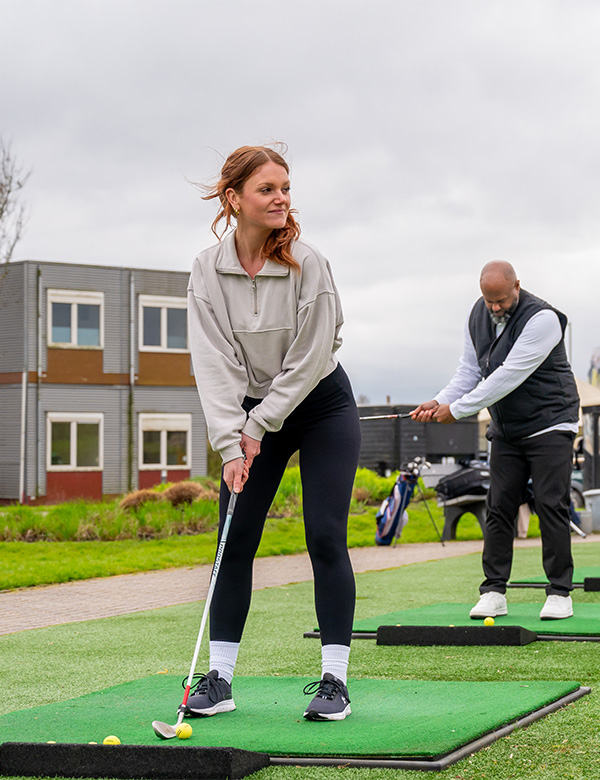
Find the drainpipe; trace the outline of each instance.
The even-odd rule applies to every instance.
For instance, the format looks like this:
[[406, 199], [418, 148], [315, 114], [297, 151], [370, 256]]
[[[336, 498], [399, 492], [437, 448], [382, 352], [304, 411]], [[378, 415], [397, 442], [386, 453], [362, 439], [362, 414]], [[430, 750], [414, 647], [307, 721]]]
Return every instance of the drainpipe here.
[[26, 264], [24, 269], [24, 363], [22, 375], [21, 414], [20, 439], [19, 485], [19, 503], [23, 504], [26, 503], [26, 443], [27, 421], [27, 401], [28, 367], [28, 317], [29, 313], [28, 308], [29, 299], [28, 292], [28, 265]]
[[129, 340], [130, 344], [129, 367], [129, 387], [128, 410], [128, 490], [133, 491], [133, 469], [134, 447], [134, 397], [135, 375], [135, 344], [134, 340], [135, 330], [135, 285], [134, 272], [130, 271], [130, 324]]
[[37, 455], [36, 464], [36, 481], [35, 492], [37, 498], [40, 494], [40, 489], [42, 469], [41, 428], [40, 422], [41, 408], [42, 357], [42, 273], [39, 264], [37, 268], [37, 364], [36, 425], [36, 451]]

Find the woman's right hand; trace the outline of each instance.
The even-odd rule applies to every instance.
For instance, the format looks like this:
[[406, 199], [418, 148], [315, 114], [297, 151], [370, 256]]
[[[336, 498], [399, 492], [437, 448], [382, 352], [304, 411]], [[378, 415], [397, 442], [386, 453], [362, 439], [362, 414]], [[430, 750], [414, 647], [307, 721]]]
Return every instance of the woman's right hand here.
[[230, 492], [240, 493], [243, 489], [243, 486], [248, 479], [249, 471], [249, 467], [244, 457], [240, 457], [225, 463], [223, 467], [223, 478]]

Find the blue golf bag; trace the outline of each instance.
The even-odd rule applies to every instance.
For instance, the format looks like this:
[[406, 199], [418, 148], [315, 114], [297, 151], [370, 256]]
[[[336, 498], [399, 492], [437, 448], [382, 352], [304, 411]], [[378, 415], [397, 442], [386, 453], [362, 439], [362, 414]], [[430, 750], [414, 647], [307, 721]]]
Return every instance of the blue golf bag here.
[[394, 539], [398, 539], [408, 520], [406, 509], [412, 497], [421, 471], [415, 464], [411, 463], [405, 469], [401, 470], [389, 496], [383, 501], [376, 517], [376, 529], [375, 540], [376, 544], [381, 546], [390, 545]]

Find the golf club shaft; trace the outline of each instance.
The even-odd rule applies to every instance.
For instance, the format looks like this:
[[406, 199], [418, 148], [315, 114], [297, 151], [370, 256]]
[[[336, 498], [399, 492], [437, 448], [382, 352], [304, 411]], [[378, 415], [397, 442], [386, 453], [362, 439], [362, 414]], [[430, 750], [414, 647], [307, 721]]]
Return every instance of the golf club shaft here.
[[361, 421], [366, 420], [387, 419], [400, 418], [410, 418], [412, 414], [408, 413], [397, 413], [399, 414], [380, 415], [376, 415], [361, 417], [359, 418]]
[[238, 494], [232, 490], [227, 509], [226, 517], [212, 570], [211, 578], [204, 608], [199, 632], [182, 703], [179, 714], [178, 723], [183, 720], [185, 707], [189, 696], [204, 631], [207, 620], [218, 573], [229, 530], [237, 499]]

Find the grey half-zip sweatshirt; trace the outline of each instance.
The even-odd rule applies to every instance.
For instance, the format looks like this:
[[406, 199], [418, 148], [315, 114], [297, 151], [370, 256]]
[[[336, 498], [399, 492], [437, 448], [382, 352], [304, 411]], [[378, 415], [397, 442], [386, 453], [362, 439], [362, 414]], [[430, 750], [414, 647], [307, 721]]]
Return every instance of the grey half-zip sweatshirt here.
[[[210, 443], [226, 462], [241, 456], [241, 432], [260, 441], [265, 432], [278, 431], [286, 418], [322, 379], [334, 370], [337, 364], [336, 352], [341, 344], [339, 333], [343, 320], [341, 304], [328, 261], [313, 247], [301, 241], [294, 242], [292, 252], [301, 269], [299, 273], [268, 259], [253, 281], [241, 265], [235, 249], [235, 233], [231, 232], [223, 241], [201, 253], [194, 262], [188, 288], [188, 316], [191, 351], [195, 377], [207, 423]], [[245, 395], [263, 400], [247, 416], [241, 405]]]

